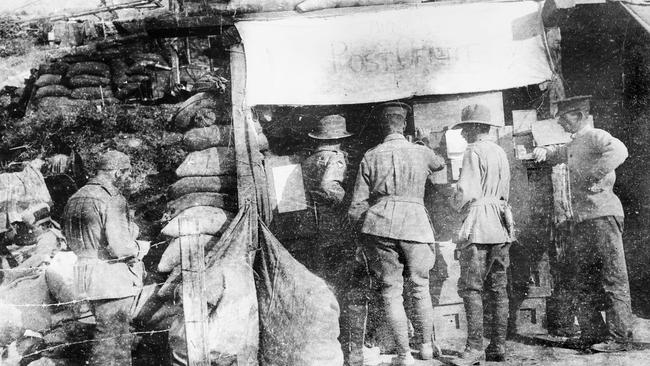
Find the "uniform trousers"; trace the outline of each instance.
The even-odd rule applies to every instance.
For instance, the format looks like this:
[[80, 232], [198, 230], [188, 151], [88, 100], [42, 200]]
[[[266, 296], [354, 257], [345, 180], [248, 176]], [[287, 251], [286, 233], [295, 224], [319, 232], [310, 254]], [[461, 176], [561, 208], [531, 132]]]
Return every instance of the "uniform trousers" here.
[[460, 262], [461, 272], [458, 284], [459, 294], [463, 299], [467, 317], [468, 329], [467, 346], [472, 349], [483, 350], [483, 292], [487, 291], [488, 311], [490, 312], [491, 326], [488, 333], [492, 344], [496, 346], [505, 346], [509, 307], [509, 301], [507, 291], [507, 271], [510, 262], [509, 255], [510, 243], [502, 243], [500, 244], [469, 244], [460, 251]]
[[398, 353], [407, 353], [409, 349], [408, 320], [404, 305], [403, 293], [406, 280], [407, 295], [411, 297], [413, 308], [413, 317], [412, 322], [415, 329], [416, 342], [427, 343], [432, 341], [433, 325], [433, 310], [429, 287], [429, 272], [434, 265], [435, 257], [433, 252], [428, 244], [369, 235], [367, 235], [365, 246], [370, 272], [373, 279], [379, 287], [384, 313], [394, 336]]
[[[623, 217], [606, 216], [593, 219], [585, 220], [576, 224], [572, 236], [570, 252], [576, 267], [577, 275], [576, 279], [578, 304], [578, 318], [581, 329], [581, 337], [595, 341], [610, 339], [626, 341], [632, 337], [632, 323], [631, 301], [627, 269], [622, 240]], [[606, 311], [606, 324], [603, 320], [600, 311]]]
[[91, 300], [90, 305], [96, 321], [95, 341], [93, 343], [89, 365], [94, 366], [131, 366], [131, 350], [133, 337], [130, 332], [130, 310], [136, 297], [131, 296], [122, 298], [114, 299]]

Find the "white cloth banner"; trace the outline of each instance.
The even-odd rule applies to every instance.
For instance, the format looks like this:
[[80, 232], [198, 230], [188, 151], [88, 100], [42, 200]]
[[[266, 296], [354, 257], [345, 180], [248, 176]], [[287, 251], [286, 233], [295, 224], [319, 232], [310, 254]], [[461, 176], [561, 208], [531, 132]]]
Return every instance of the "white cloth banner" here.
[[421, 95], [452, 94], [504, 89], [539, 83], [550, 79], [552, 72], [549, 66], [542, 37], [543, 28], [539, 14], [539, 4], [532, 1], [443, 5], [437, 3], [373, 10], [359, 8], [353, 13], [330, 15], [299, 15], [275, 20], [248, 20], [237, 23], [246, 55], [247, 80], [246, 92], [248, 105], [270, 104], [307, 105], [368, 103]]

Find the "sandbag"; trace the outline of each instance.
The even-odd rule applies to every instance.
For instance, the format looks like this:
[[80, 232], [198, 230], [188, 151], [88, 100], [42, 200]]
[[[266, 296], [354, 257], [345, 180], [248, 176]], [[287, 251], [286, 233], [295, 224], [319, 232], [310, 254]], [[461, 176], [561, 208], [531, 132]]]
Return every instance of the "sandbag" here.
[[[251, 207], [247, 207], [240, 211], [221, 239], [206, 256], [205, 281], [206, 287], [212, 291], [205, 291], [209, 314], [206, 337], [212, 365], [242, 365], [253, 366], [258, 364], [257, 360], [259, 340], [258, 306], [252, 270], [248, 258], [252, 237], [250, 222]], [[169, 332], [169, 341], [174, 365], [187, 365], [187, 354], [184, 321], [184, 316], [179, 316], [174, 321]]]
[[77, 99], [89, 100], [105, 98], [112, 98], [113, 96], [112, 92], [110, 88], [94, 87], [83, 87], [77, 88], [72, 90], [71, 95], [72, 98]]
[[21, 314], [22, 324], [24, 328], [40, 332], [47, 329], [51, 326], [52, 319], [50, 307], [42, 305], [52, 304], [44, 272], [29, 276], [20, 278], [8, 284], [0, 286], [0, 312], [5, 311], [5, 307], [9, 306], [16, 305]]
[[39, 77], [34, 84], [35, 86], [40, 87], [46, 86], [49, 85], [56, 85], [61, 83], [62, 76], [57, 74], [44, 74], [40, 76]]
[[58, 302], [69, 302], [77, 299], [78, 298], [74, 290], [74, 274], [73, 269], [77, 259], [77, 256], [71, 251], [64, 251], [56, 254], [52, 259], [50, 266], [46, 269], [45, 274], [46, 282], [49, 290], [53, 298]]
[[89, 61], [84, 62], [79, 62], [72, 65], [69, 69], [66, 75], [70, 77], [81, 75], [94, 75], [107, 78], [111, 77], [110, 68], [107, 64], [101, 62]]
[[38, 98], [51, 97], [69, 97], [71, 94], [71, 90], [66, 87], [62, 85], [49, 85], [42, 87], [38, 88], [35, 94], [35, 98], [40, 99]]
[[155, 53], [138, 53], [131, 55], [131, 59], [136, 63], [145, 62], [150, 61], [148, 62], [152, 62], [165, 66], [167, 66], [167, 62], [163, 56], [159, 54]]
[[71, 77], [65, 80], [67, 85], [72, 88], [92, 87], [96, 87], [100, 86], [105, 87], [110, 84], [110, 79], [104, 77], [93, 75], [79, 75]]
[[121, 101], [118, 99], [114, 97], [108, 96], [110, 97], [106, 97], [103, 99], [94, 99], [90, 101], [93, 105], [101, 105], [102, 103], [106, 105], [112, 105], [119, 104]]
[[151, 80], [151, 77], [147, 75], [136, 74], [128, 77], [127, 81], [130, 83], [139, 83]]
[[336, 298], [323, 280], [312, 273], [292, 257], [264, 224], [260, 222], [261, 229], [260, 246], [255, 264], [256, 280], [260, 319], [260, 365], [265, 366], [301, 365], [306, 366], [340, 366], [344, 363], [341, 346], [337, 339], [339, 335], [339, 308]]
[[[181, 256], [180, 251], [181, 247], [181, 243], [184, 243], [185, 238], [181, 237], [179, 238], [175, 238], [170, 242], [168, 246], [163, 253], [161, 257], [157, 268], [159, 272], [166, 273], [170, 272], [177, 266], [181, 265]], [[197, 235], [196, 238], [201, 244], [201, 246], [205, 248], [207, 245], [207, 243], [214, 239], [218, 239], [217, 237], [210, 235]], [[188, 237], [187, 240], [191, 240]]]
[[51, 204], [52, 200], [40, 170], [39, 164], [34, 162], [29, 164], [20, 172], [8, 173], [0, 174], [0, 214], [0, 232], [6, 231], [12, 222], [21, 220], [20, 213], [32, 205], [39, 203], [44, 203]]
[[195, 206], [187, 209], [170, 221], [167, 224], [160, 232], [169, 237], [177, 238], [181, 236], [202, 234], [213, 235], [220, 234], [233, 217], [233, 214], [220, 208], [205, 206]]
[[200, 206], [209, 206], [222, 208], [234, 212], [237, 208], [237, 200], [235, 196], [220, 193], [208, 192], [196, 192], [187, 194], [167, 203], [167, 209], [164, 216], [170, 220], [175, 217], [183, 211], [191, 207]]
[[177, 177], [200, 176], [210, 176], [236, 174], [236, 167], [234, 149], [226, 147], [214, 147], [207, 149], [189, 153], [183, 162], [176, 170]]
[[186, 177], [177, 181], [170, 186], [168, 194], [171, 199], [176, 199], [181, 197], [184, 195], [196, 192], [235, 192], [237, 188], [237, 181], [235, 175], [222, 175], [220, 176], [198, 177]]
[[39, 74], [51, 74], [64, 75], [66, 74], [68, 70], [70, 65], [68, 63], [62, 62], [52, 62], [54, 63], [49, 63], [40, 65], [39, 70]]
[[185, 148], [189, 151], [197, 151], [206, 149], [212, 147], [222, 147], [227, 146], [232, 143], [231, 138], [231, 126], [227, 125], [214, 125], [214, 126], [195, 128], [185, 132], [183, 141]]
[[[180, 131], [186, 131], [191, 128], [196, 127], [206, 127], [210, 122], [213, 124], [230, 124], [230, 107], [226, 105], [222, 98], [213, 93], [207, 92], [202, 92], [196, 94], [181, 104], [173, 118], [173, 124], [176, 129]], [[207, 111], [211, 111], [214, 115], [214, 117], [208, 115]]]

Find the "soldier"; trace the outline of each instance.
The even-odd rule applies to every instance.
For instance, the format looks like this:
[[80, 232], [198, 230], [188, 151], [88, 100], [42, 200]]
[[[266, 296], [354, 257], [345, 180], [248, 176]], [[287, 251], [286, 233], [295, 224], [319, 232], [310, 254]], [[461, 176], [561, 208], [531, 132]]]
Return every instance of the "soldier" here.
[[317, 131], [308, 134], [317, 144], [314, 153], [303, 162], [302, 167], [309, 198], [317, 221], [318, 235], [313, 246], [313, 251], [307, 265], [330, 285], [337, 297], [341, 309], [340, 324], [342, 345], [347, 365], [363, 365], [362, 353], [365, 318], [365, 298], [359, 276], [360, 264], [355, 262], [355, 241], [346, 219], [346, 206], [344, 202], [346, 198], [347, 174], [347, 153], [341, 149], [341, 140], [354, 135], [347, 131], [345, 118], [339, 115], [328, 115], [320, 120]]
[[[632, 336], [632, 320], [630, 291], [622, 238], [624, 212], [620, 200], [612, 191], [616, 178], [615, 169], [624, 162], [628, 155], [625, 145], [606, 131], [592, 127], [588, 118], [590, 109], [590, 96], [577, 96], [558, 101], [559, 124], [568, 132], [573, 134], [573, 140], [564, 146], [539, 147], [533, 151], [536, 162], [548, 161], [552, 164], [567, 163], [574, 225], [570, 237], [568, 254], [575, 266], [578, 306], [578, 317], [581, 330], [579, 346], [602, 352], [624, 351]], [[602, 319], [600, 310], [606, 310], [606, 324]]]
[[362, 160], [356, 180], [352, 202], [349, 211], [350, 218], [361, 226], [361, 233], [365, 235], [364, 244], [372, 277], [379, 285], [385, 315], [394, 336], [398, 354], [392, 362], [396, 365], [411, 365], [415, 362], [409, 349], [408, 320], [403, 303], [404, 275], [408, 282], [414, 309], [414, 326], [421, 359], [431, 359], [434, 355], [434, 346], [432, 341], [433, 321], [433, 311], [429, 287], [429, 271], [433, 267], [435, 256], [430, 246], [434, 241], [433, 230], [423, 202], [426, 181], [430, 173], [444, 168], [444, 161], [429, 148], [408, 142], [403, 134], [406, 124], [406, 119], [410, 106], [403, 103], [393, 102], [382, 105], [381, 125], [384, 136], [383, 143], [367, 151]]
[[64, 210], [63, 219], [63, 227], [69, 246], [78, 258], [75, 268], [75, 286], [78, 296], [89, 299], [96, 322], [95, 340], [89, 362], [90, 365], [112, 365], [116, 366], [131, 365], [130, 309], [137, 294], [141, 291], [144, 269], [141, 259], [149, 249], [145, 242], [137, 242], [138, 229], [130, 216], [126, 201], [117, 187], [122, 186], [127, 182], [131, 167], [130, 160], [124, 153], [109, 150], [100, 157], [96, 176], [70, 198]]
[[[457, 185], [457, 192], [453, 198], [455, 207], [464, 213], [465, 217], [457, 239], [457, 250], [461, 268], [461, 273], [458, 283], [459, 295], [463, 298], [468, 324], [468, 334], [466, 347], [458, 364], [469, 365], [478, 363], [485, 358], [492, 361], [504, 361], [508, 315], [507, 274], [509, 263], [509, 248], [512, 241], [512, 223], [510, 210], [508, 205], [510, 176], [509, 165], [505, 151], [490, 138], [489, 133], [493, 124], [488, 107], [478, 104], [465, 107], [461, 114], [461, 122], [453, 128], [462, 128], [462, 134], [469, 144], [464, 154], [462, 168]], [[484, 354], [483, 347], [483, 304], [482, 297], [485, 289], [488, 293], [488, 308], [492, 315], [490, 343]]]

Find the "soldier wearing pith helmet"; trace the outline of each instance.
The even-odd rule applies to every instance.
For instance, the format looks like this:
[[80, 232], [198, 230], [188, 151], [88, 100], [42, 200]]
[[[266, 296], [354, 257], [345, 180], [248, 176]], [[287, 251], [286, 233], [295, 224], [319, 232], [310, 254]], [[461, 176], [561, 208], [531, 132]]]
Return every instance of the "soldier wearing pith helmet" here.
[[[613, 192], [616, 176], [615, 169], [623, 163], [628, 155], [627, 149], [621, 141], [602, 129], [594, 128], [589, 118], [591, 96], [578, 96], [558, 101], [558, 123], [568, 132], [572, 134], [573, 139], [567, 145], [539, 147], [533, 150], [536, 162], [547, 161], [552, 164], [566, 163], [568, 167], [572, 210], [574, 226], [570, 236], [570, 249], [567, 254], [576, 266], [576, 297], [578, 301], [578, 318], [581, 330], [579, 345], [599, 352], [612, 352], [625, 350], [632, 337], [632, 318], [630, 293], [626, 263], [623, 247], [622, 236], [624, 213], [620, 200]], [[606, 323], [599, 314], [603, 309], [606, 313]]]
[[[487, 357], [492, 361], [504, 361], [508, 314], [507, 271], [509, 264], [509, 248], [513, 238], [512, 217], [508, 203], [510, 179], [509, 163], [505, 151], [493, 141], [490, 131], [493, 126], [500, 127], [504, 124], [494, 122], [488, 107], [480, 104], [471, 104], [461, 110], [461, 121], [452, 128], [456, 129], [461, 128], [463, 137], [468, 141], [468, 147], [464, 153], [462, 167], [453, 203], [465, 216], [456, 241], [461, 270], [461, 275], [458, 284], [458, 291], [464, 302], [468, 325], [467, 343], [459, 364], [471, 365]], [[490, 326], [490, 343], [484, 354], [483, 343], [483, 294], [486, 290], [488, 294], [488, 307], [493, 314]]]

